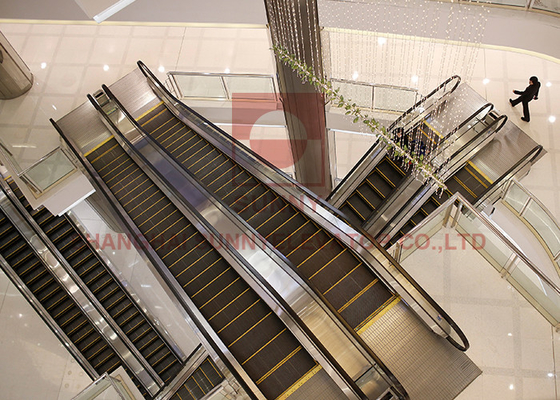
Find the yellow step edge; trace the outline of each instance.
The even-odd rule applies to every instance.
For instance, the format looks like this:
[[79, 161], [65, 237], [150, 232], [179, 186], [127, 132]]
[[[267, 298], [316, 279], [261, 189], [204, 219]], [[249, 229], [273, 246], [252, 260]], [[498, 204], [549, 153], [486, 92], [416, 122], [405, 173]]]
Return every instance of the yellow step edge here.
[[370, 327], [374, 323], [384, 315], [384, 314], [401, 301], [401, 298], [393, 296], [383, 305], [382, 311], [373, 314], [361, 324], [363, 326], [359, 326], [355, 329], [357, 334], [360, 335]]
[[99, 144], [97, 145], [89, 151], [83, 155], [86, 157], [108, 142], [109, 141], [115, 138], [111, 135], [110, 137], [104, 140]]
[[274, 400], [284, 400], [294, 393], [298, 389], [306, 383], [310, 379], [322, 369], [321, 365], [317, 364], [310, 370], [301, 378], [292, 385], [278, 397]]
[[468, 161], [467, 164], [473, 168], [478, 173], [491, 184], [495, 183], [485, 174], [473, 163], [470, 161]]

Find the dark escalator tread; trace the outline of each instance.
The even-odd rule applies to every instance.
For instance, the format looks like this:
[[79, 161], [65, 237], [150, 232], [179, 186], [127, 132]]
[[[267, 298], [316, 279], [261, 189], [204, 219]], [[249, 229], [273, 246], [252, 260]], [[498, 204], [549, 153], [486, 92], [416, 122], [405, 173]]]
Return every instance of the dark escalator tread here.
[[201, 398], [222, 382], [224, 378], [210, 358], [206, 358], [178, 390], [172, 398], [173, 400], [197, 399]]
[[[63, 256], [76, 271], [78, 275], [88, 287], [127, 336], [133, 336], [136, 330], [141, 330], [145, 336], [150, 330], [151, 344], [159, 350], [155, 353], [153, 348], [145, 347], [139, 351], [165, 382], [177, 374], [182, 366], [179, 360], [146, 320], [135, 304], [118, 284], [112, 275], [106, 270], [106, 266], [98, 258], [82, 236], [77, 232], [66, 218], [54, 216], [44, 209], [40, 209], [42, 212], [35, 213], [34, 217]], [[72, 314], [66, 313], [58, 318], [58, 323], [64, 328], [67, 324], [70, 333], [84, 325], [78, 314], [74, 311]], [[69, 299], [64, 300], [53, 298], [49, 303], [52, 312], [56, 314], [62, 309], [68, 306]], [[32, 285], [41, 285], [44, 279], [42, 275], [49, 276], [43, 272], [27, 278], [28, 283]]]
[[[86, 317], [83, 312], [52, 275], [52, 274], [27, 245], [25, 251], [32, 254], [27, 257], [27, 261], [14, 270], [21, 278], [24, 283], [30, 283], [29, 288], [53, 319], [76, 346], [99, 374], [113, 370], [123, 363], [116, 354], [100, 335]], [[8, 247], [0, 251], [3, 256], [13, 250]], [[25, 242], [21, 236], [16, 242]], [[0, 238], [0, 242], [6, 238]], [[1, 212], [0, 216], [5, 217]]]
[[[293, 335], [287, 331], [277, 316], [261, 301], [248, 312], [242, 312], [241, 305], [259, 298], [246, 283], [209, 243], [159, 190], [137, 166], [130, 167], [131, 161], [121, 148], [115, 145], [116, 141], [109, 140], [87, 156], [95, 168], [100, 169], [114, 158], [118, 158], [120, 163], [127, 166], [127, 175], [121, 174], [116, 178], [108, 172], [101, 176], [110, 184], [112, 191], [147, 239], [182, 287], [212, 326], [240, 363], [247, 361], [246, 368], [249, 375], [266, 395], [281, 393], [307, 374], [315, 362], [304, 350], [295, 351], [299, 344]], [[267, 308], [265, 324], [256, 320], [252, 313], [261, 307]], [[123, 190], [130, 178], [142, 182], [142, 189]], [[154, 212], [144, 212], [155, 201], [159, 205]], [[158, 127], [163, 125], [156, 119], [152, 120]], [[113, 170], [122, 171], [116, 164]], [[145, 348], [154, 348], [150, 344]], [[110, 290], [104, 287], [103, 292]]]
[[[192, 133], [184, 135], [187, 140], [194, 143], [191, 150], [185, 150], [183, 156], [179, 157], [171, 152], [186, 168], [191, 168], [193, 161], [185, 161], [192, 153], [204, 158], [200, 148], [213, 155], [206, 159], [206, 165], [201, 171], [198, 166], [191, 170], [204, 184], [262, 235], [291, 261], [319, 292], [327, 292], [327, 298], [336, 309], [343, 309], [348, 322], [354, 327], [358, 327], [379, 312], [379, 307], [384, 307], [386, 300], [392, 296], [389, 290], [379, 282], [374, 274], [363, 266], [353, 254], [346, 252], [337, 240], [323, 231], [270, 190], [259, 182], [246, 171], [223, 155], [219, 157], [214, 155], [217, 150], [192, 138]], [[179, 140], [181, 133], [177, 133], [180, 125], [163, 119], [164, 118], [177, 120], [164, 110], [158, 117], [152, 119], [151, 114], [144, 117], [148, 123], [140, 122], [150, 135], [164, 146]], [[384, 174], [395, 180], [402, 180], [404, 175], [401, 169], [391, 162], [385, 162], [377, 174]], [[385, 191], [393, 187], [384, 179], [380, 179]], [[171, 127], [166, 131], [160, 127]]]

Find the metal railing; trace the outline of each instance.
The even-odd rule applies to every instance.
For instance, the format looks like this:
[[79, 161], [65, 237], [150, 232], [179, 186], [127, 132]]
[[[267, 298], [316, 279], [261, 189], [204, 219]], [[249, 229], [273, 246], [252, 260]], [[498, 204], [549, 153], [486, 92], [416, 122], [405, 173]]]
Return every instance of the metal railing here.
[[168, 74], [173, 90], [178, 96], [179, 99], [227, 100], [277, 101], [277, 87], [273, 75], [216, 73], [180, 72], [171, 70]]
[[71, 400], [92, 400], [100, 397], [104, 399], [111, 399], [134, 400], [136, 399], [127, 388], [127, 385], [120, 379], [111, 376], [107, 373], [104, 373], [76, 396]]
[[340, 94], [356, 103], [358, 107], [373, 110], [403, 112], [407, 110], [419, 101], [420, 95], [416, 89], [391, 85], [377, 84], [333, 78], [331, 79], [334, 88], [340, 90]]
[[398, 262], [402, 262], [418, 249], [425, 249], [431, 237], [444, 227], [452, 227], [475, 249], [522, 295], [556, 328], [560, 328], [560, 288], [551, 281], [496, 224], [481, 213], [468, 202], [460, 193], [456, 193], [412, 230], [392, 246], [390, 250]]
[[556, 269], [560, 274], [560, 267], [558, 262], [560, 258], [560, 226], [549, 210], [528, 190], [516, 180], [512, 179], [508, 184], [505, 189], [501, 199], [502, 203], [516, 215], [532, 231], [542, 244]]

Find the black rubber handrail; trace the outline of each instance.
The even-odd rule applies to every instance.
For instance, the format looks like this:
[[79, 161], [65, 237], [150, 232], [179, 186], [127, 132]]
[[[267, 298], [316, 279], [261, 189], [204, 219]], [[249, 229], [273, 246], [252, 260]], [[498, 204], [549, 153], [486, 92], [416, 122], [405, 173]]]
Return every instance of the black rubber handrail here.
[[[406, 111], [385, 130], [389, 133], [399, 121], [407, 115], [413, 111], [420, 105], [433, 95], [441, 88], [454, 79], [458, 79], [458, 82], [456, 84], [448, 94], [452, 93], [456, 89], [460, 82], [460, 76], [454, 75], [441, 84], [435, 89], [426, 96], [421, 99]], [[380, 142], [378, 139], [351, 169], [326, 198], [327, 202], [331, 200], [332, 196], [343, 186], [352, 175], [367, 158], [371, 156], [371, 155], [377, 147]]]
[[[410, 398], [407, 392], [400, 382], [382, 361], [369, 347], [357, 333], [340, 317], [338, 319], [347, 329], [353, 337], [364, 349], [391, 381], [398, 394], [399, 398], [405, 400]], [[226, 139], [233, 142], [249, 152], [260, 161], [277, 172], [282, 174], [292, 183], [296, 186], [305, 190], [309, 197], [319, 202], [346, 222], [346, 217], [338, 210], [330, 205], [296, 181], [277, 168], [265, 159], [248, 148], [243, 144], [217, 127], [214, 129]], [[212, 123], [178, 100], [166, 89], [146, 66], [139, 60], [138, 65], [146, 77], [162, 90], [174, 101], [187, 109], [198, 118], [199, 118], [209, 125], [213, 125]], [[314, 291], [321, 299], [326, 306], [337, 315], [334, 309], [318, 291]], [[163, 148], [150, 137], [152, 136], [146, 134], [142, 128], [134, 121], [133, 123], [142, 133], [153, 141], [159, 148]], [[274, 249], [275, 252], [287, 263], [292, 264], [286, 257]], [[241, 220], [249, 229], [254, 230], [245, 221]], [[129, 114], [125, 110], [125, 116]], [[185, 170], [183, 166], [179, 164], [182, 169]], [[128, 118], [134, 120], [131, 116]], [[167, 154], [167, 150], [163, 149]]]
[[483, 191], [479, 197], [479, 200], [474, 204], [477, 204], [486, 196], [497, 187], [501, 185], [503, 181], [508, 179], [512, 177], [519, 168], [524, 164], [533, 162], [540, 154], [544, 149], [542, 145], [538, 145], [533, 148], [523, 157], [511, 167], [503, 174], [490, 186], [484, 191]]
[[[108, 189], [103, 181], [97, 172], [74, 143], [64, 132], [56, 122], [51, 117], [50, 121], [63, 140], [68, 146], [84, 168], [94, 180], [101, 193], [108, 203], [112, 205], [121, 222], [131, 237], [133, 237], [138, 245], [137, 251], [141, 251], [154, 266], [159, 269], [159, 264], [156, 257], [151, 252], [147, 241], [135, 226], [130, 218], [126, 214], [114, 196]], [[177, 292], [164, 274], [160, 274], [162, 278], [181, 304], [183, 308], [193, 322], [211, 347], [226, 366], [235, 377], [251, 399], [257, 400], [257, 398], [231, 364], [200, 322], [188, 305], [181, 300], [181, 294]]]
[[[254, 153], [244, 145], [217, 127], [212, 130], [221, 134], [225, 140], [233, 142], [249, 152], [256, 158], [275, 171], [287, 177], [296, 186], [301, 189], [315, 201], [327, 209], [332, 213], [344, 221], [358, 232], [365, 236], [370, 241], [386, 256], [401, 274], [405, 276], [416, 290], [418, 290], [434, 310], [444, 318], [448, 324], [452, 327], [462, 339], [464, 343], [462, 346], [447, 336], [448, 340], [457, 348], [462, 351], [466, 351], [470, 346], [466, 337], [455, 323], [445, 312], [395, 260], [390, 255], [373, 237], [366, 232], [361, 227], [357, 226], [351, 221], [341, 212], [309, 190], [279, 170], [273, 165], [258, 155]], [[204, 118], [174, 97], [159, 81], [147, 67], [140, 61], [137, 62], [138, 66], [147, 78], [175, 102], [176, 102], [209, 125], [213, 126], [211, 122]], [[373, 269], [367, 262], [368, 267]]]

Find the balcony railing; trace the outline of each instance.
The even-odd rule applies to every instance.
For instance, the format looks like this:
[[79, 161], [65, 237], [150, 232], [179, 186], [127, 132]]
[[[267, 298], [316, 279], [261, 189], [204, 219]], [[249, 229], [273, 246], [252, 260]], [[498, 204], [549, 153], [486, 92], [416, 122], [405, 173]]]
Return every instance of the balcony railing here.
[[477, 210], [460, 194], [456, 193], [406, 235], [390, 248], [396, 260], [401, 262], [418, 249], [422, 249], [432, 236], [444, 227], [454, 228], [469, 243], [522, 295], [556, 328], [560, 328], [560, 289], [542, 272], [534, 264], [523, 252], [496, 224]]
[[516, 180], [511, 180], [506, 188], [502, 197], [502, 203], [512, 211], [535, 235], [539, 240], [545, 249], [557, 271], [560, 273], [560, 268], [558, 263], [560, 258], [560, 227], [558, 223], [547, 208], [530, 192]]

